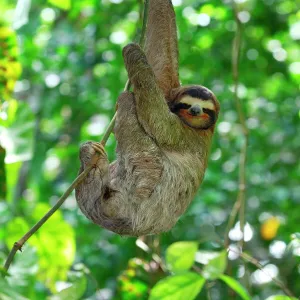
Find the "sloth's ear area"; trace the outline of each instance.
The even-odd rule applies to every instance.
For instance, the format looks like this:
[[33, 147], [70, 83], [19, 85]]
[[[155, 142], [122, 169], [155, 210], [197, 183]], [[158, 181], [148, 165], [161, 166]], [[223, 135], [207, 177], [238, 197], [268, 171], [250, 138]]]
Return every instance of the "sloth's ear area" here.
[[151, 0], [149, 3], [149, 12], [146, 32], [145, 51], [148, 63], [151, 65], [157, 80], [159, 86], [167, 99], [171, 90], [180, 86], [178, 72], [178, 57], [177, 36], [177, 32], [174, 9], [170, 0]]

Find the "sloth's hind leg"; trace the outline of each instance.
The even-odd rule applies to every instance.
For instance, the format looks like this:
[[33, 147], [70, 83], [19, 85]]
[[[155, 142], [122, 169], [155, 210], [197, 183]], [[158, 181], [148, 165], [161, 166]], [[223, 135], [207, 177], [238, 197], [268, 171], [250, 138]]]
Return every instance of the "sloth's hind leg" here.
[[128, 203], [127, 194], [123, 193], [122, 190], [113, 189], [110, 184], [111, 180], [110, 168], [106, 153], [102, 144], [94, 142], [85, 142], [80, 149], [80, 153], [81, 167], [79, 173], [92, 164], [94, 167], [83, 181], [76, 188], [76, 199], [79, 207], [85, 216], [95, 223], [105, 228], [120, 234], [132, 234], [132, 223], [126, 215], [125, 212], [127, 202]]

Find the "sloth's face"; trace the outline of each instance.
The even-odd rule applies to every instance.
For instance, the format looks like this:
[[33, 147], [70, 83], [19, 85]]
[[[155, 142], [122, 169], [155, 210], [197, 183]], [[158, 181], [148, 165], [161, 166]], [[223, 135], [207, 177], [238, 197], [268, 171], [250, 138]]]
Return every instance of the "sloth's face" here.
[[171, 104], [170, 108], [173, 113], [177, 114], [184, 123], [194, 128], [199, 129], [208, 129], [216, 123], [218, 111], [219, 107], [212, 93], [205, 88], [195, 86], [190, 88], [186, 88], [183, 92], [178, 94], [178, 98]]

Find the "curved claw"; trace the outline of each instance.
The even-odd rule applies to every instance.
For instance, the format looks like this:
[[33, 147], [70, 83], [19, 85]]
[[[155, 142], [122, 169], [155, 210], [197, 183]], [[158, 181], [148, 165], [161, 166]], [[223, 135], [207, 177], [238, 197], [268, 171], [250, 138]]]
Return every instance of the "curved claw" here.
[[106, 151], [105, 150], [103, 144], [102, 144], [98, 142], [94, 142], [92, 145], [93, 148], [100, 156], [107, 157]]

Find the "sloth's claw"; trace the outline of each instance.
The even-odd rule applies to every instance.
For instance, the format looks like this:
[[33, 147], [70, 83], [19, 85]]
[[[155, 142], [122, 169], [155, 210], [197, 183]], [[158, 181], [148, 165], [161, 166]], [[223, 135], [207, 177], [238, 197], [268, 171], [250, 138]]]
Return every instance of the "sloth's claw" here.
[[107, 155], [103, 145], [101, 143], [97, 142], [93, 142], [92, 146], [93, 148], [96, 152], [97, 153], [101, 156], [103, 157], [107, 157]]

